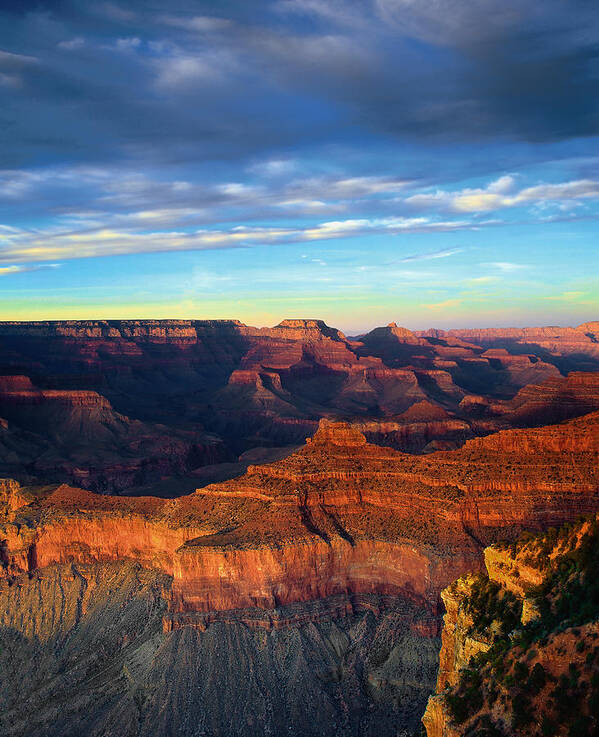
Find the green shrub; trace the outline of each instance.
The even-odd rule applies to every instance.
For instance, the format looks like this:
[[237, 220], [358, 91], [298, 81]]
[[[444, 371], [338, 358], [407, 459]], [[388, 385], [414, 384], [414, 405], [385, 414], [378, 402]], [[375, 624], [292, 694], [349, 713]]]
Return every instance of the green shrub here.
[[467, 732], [466, 737], [505, 737], [503, 730], [498, 725], [494, 723], [488, 715], [485, 715], [480, 718], [475, 726]]
[[555, 721], [548, 716], [544, 715], [541, 722], [541, 732], [544, 737], [555, 737], [557, 732], [558, 726]]
[[533, 693], [537, 693], [545, 686], [547, 678], [545, 670], [541, 663], [536, 663], [531, 672], [528, 682], [528, 687]]
[[513, 726], [517, 729], [521, 729], [532, 721], [532, 713], [528, 696], [521, 691], [518, 691], [515, 695], [512, 701], [513, 719]]
[[593, 651], [589, 651], [586, 656], [585, 658], [585, 662], [587, 666], [591, 666], [595, 659], [595, 652]]
[[[529, 558], [531, 564], [543, 567], [547, 573], [544, 582], [531, 594], [541, 615], [523, 627], [520, 622], [522, 604], [511, 594], [484, 576], [478, 576], [472, 584], [471, 595], [464, 603], [464, 610], [472, 617], [471, 635], [483, 634], [492, 641], [489, 650], [472, 659], [471, 667], [462, 674], [459, 686], [446, 698], [454, 720], [461, 724], [476, 716], [464, 737], [495, 737], [502, 732], [487, 715], [478, 713], [485, 708], [484, 691], [487, 711], [498, 701], [506, 712], [512, 711], [512, 735], [527, 732], [534, 717], [530, 699], [552, 683], [548, 710], [537, 722], [536, 734], [551, 737], [560, 734], [576, 737], [599, 735], [599, 672], [593, 668], [599, 661], [599, 646], [590, 647], [597, 634], [589, 633], [583, 638], [581, 626], [599, 619], [599, 523], [593, 519], [586, 534], [578, 540], [580, 522], [549, 531], [544, 535], [509, 545], [510, 554]], [[557, 679], [539, 663], [530, 664], [555, 635], [571, 628], [576, 638], [576, 653], [586, 654], [582, 670], [574, 663]], [[549, 556], [558, 545], [560, 554], [556, 559]], [[556, 652], [567, 656], [566, 648], [563, 644]]]
[[464, 698], [458, 694], [448, 694], [445, 698], [447, 704], [453, 721], [457, 724], [462, 724], [469, 718], [470, 714], [469, 706]]
[[470, 595], [465, 604], [465, 612], [473, 618], [473, 632], [485, 633], [494, 621], [499, 622], [501, 634], [506, 634], [516, 627], [521, 617], [521, 603], [513, 594], [502, 589], [500, 585], [479, 574], [473, 583]]
[[523, 681], [528, 678], [529, 670], [526, 664], [520, 661], [516, 661], [514, 668], [514, 675], [517, 681]]
[[592, 724], [590, 718], [584, 715], [580, 715], [575, 717], [571, 725], [568, 733], [569, 737], [591, 737], [591, 732]]

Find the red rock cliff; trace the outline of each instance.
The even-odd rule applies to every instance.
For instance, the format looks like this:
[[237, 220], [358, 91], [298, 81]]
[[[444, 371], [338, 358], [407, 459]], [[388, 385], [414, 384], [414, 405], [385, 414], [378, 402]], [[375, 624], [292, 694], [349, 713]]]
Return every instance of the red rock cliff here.
[[[63, 486], [35, 498], [31, 503], [4, 517], [6, 570], [34, 568], [71, 560], [86, 562], [132, 558], [174, 576], [172, 611], [211, 611], [254, 606], [266, 608], [343, 593], [403, 594], [436, 609], [440, 590], [457, 575], [480, 568], [482, 544], [525, 528], [538, 529], [598, 507], [597, 441], [578, 449], [571, 438], [582, 432], [597, 438], [599, 421], [598, 413], [574, 422], [543, 429], [528, 439], [523, 430], [469, 442], [462, 450], [417, 457], [367, 444], [362, 434], [343, 423], [323, 422], [311, 443], [287, 458], [268, 466], [250, 467], [245, 477], [203, 488], [188, 496], [173, 500], [100, 496]], [[569, 449], [569, 464], [558, 463], [565, 443]]]

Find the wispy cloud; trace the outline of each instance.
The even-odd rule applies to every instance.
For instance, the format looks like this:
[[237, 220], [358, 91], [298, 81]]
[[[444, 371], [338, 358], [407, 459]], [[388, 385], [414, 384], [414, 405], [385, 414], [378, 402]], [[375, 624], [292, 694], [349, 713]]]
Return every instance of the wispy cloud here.
[[83, 48], [86, 43], [84, 38], [80, 36], [71, 39], [60, 41], [57, 45], [58, 48], [68, 51], [75, 51]]
[[397, 260], [399, 262], [422, 261], [447, 258], [462, 252], [464, 248], [445, 248], [434, 251], [410, 255]]
[[238, 61], [235, 55], [226, 49], [214, 49], [209, 51], [190, 53], [175, 50], [169, 56], [156, 59], [154, 65], [156, 76], [156, 84], [158, 88], [171, 94], [178, 89], [200, 88], [204, 86], [222, 82], [237, 68]]
[[[359, 237], [363, 235], [397, 235], [402, 233], [453, 232], [503, 225], [501, 219], [481, 219], [475, 212], [464, 218], [464, 209], [432, 207], [427, 195], [412, 195], [413, 181], [387, 175], [349, 176], [343, 173], [301, 177], [302, 167], [296, 162], [289, 168], [270, 158], [263, 169], [253, 169], [251, 178], [205, 181], [175, 177], [167, 178], [105, 166], [51, 167], [32, 169], [0, 170], [0, 206], [9, 217], [18, 207], [29, 208], [31, 202], [46, 210], [46, 225], [21, 227], [7, 223], [4, 229], [0, 228], [0, 258], [3, 262], [65, 259], [92, 256], [165, 251], [217, 249]], [[587, 179], [515, 189], [516, 175], [505, 175], [491, 181], [484, 191], [485, 196], [537, 203], [539, 198], [572, 197], [590, 200], [599, 195], [599, 185]], [[450, 246], [399, 256], [389, 264], [448, 259], [467, 250], [462, 246]], [[525, 264], [497, 259], [480, 265], [506, 274], [527, 268]], [[481, 197], [471, 189], [461, 189], [457, 193], [432, 195], [434, 203], [446, 198]], [[546, 222], [546, 216], [529, 210], [526, 218]]]
[[486, 275], [486, 276], [475, 277], [467, 279], [466, 282], [473, 285], [491, 283], [497, 281], [498, 277]]
[[191, 33], [208, 34], [225, 30], [232, 26], [232, 21], [223, 17], [211, 16], [194, 16], [190, 18], [172, 15], [164, 15], [161, 19], [164, 24], [172, 27], [181, 29]]
[[451, 298], [446, 300], [436, 303], [425, 304], [424, 307], [431, 310], [441, 310], [450, 309], [458, 306], [463, 303], [464, 300], [461, 298]]
[[579, 302], [583, 297], [587, 296], [587, 293], [583, 291], [565, 291], [558, 295], [553, 295], [545, 297], [545, 299], [553, 301], [572, 302]]
[[516, 178], [507, 175], [494, 180], [485, 188], [467, 188], [455, 191], [439, 190], [412, 195], [406, 199], [406, 204], [423, 209], [434, 209], [458, 212], [476, 213], [528, 205], [529, 204], [551, 203], [562, 206], [565, 201], [599, 199], [599, 181], [590, 179], [577, 180], [560, 183], [545, 183], [516, 190]]
[[38, 58], [34, 56], [10, 52], [0, 49], [0, 87], [17, 89], [23, 86], [23, 74], [29, 68], [38, 64]]
[[0, 276], [7, 276], [22, 273], [36, 271], [44, 269], [58, 268], [60, 264], [55, 263], [51, 264], [24, 265], [22, 264], [17, 265], [0, 266]]
[[529, 267], [524, 264], [514, 262], [502, 261], [495, 261], [493, 262], [486, 262], [481, 264], [481, 266], [494, 268], [502, 272], [507, 273], [511, 273], [520, 271]]
[[38, 261], [153, 252], [220, 249], [316, 241], [352, 237], [368, 234], [391, 234], [422, 232], [442, 232], [466, 228], [470, 225], [464, 221], [436, 221], [423, 218], [379, 218], [375, 219], [351, 219], [339, 221], [328, 221], [301, 228], [236, 226], [228, 230], [198, 230], [191, 232], [133, 231], [102, 228], [89, 231], [29, 231], [6, 232], [0, 239], [0, 261]]

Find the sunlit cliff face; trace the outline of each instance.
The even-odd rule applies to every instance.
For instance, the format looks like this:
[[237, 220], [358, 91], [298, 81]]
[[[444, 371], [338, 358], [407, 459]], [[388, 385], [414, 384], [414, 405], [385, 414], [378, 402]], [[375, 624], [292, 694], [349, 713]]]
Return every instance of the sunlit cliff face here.
[[[73, 560], [87, 563], [128, 558], [172, 576], [171, 612], [203, 612], [256, 607], [266, 609], [343, 594], [380, 594], [406, 596], [436, 610], [439, 592], [459, 572], [480, 568], [483, 541], [566, 520], [597, 507], [597, 414], [592, 414], [562, 425], [533, 430], [505, 431], [487, 438], [470, 441], [460, 450], [418, 457], [367, 444], [363, 434], [346, 424], [323, 420], [314, 438], [300, 451], [272, 465], [250, 467], [246, 475], [175, 500], [100, 496], [65, 486], [32, 500], [17, 487], [7, 485], [6, 540], [3, 554], [8, 575]], [[555, 462], [565, 451], [574, 458], [574, 467], [586, 470], [573, 480], [569, 469]]]

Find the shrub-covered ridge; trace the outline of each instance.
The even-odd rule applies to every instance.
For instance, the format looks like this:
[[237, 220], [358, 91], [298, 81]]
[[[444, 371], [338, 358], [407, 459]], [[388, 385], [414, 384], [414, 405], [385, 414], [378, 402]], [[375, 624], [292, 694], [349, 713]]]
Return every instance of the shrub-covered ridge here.
[[[599, 734], [599, 547], [599, 520], [594, 516], [536, 536], [527, 536], [515, 544], [497, 544], [485, 553], [489, 574], [461, 579], [446, 590], [446, 597], [456, 596], [456, 610], [446, 614], [444, 643], [445, 659], [453, 656], [454, 678], [439, 681], [438, 694], [432, 697], [423, 720], [429, 737], [507, 737], [513, 735], [536, 737], [588, 737]], [[472, 637], [485, 644], [465, 663], [459, 661], [460, 644]]]

